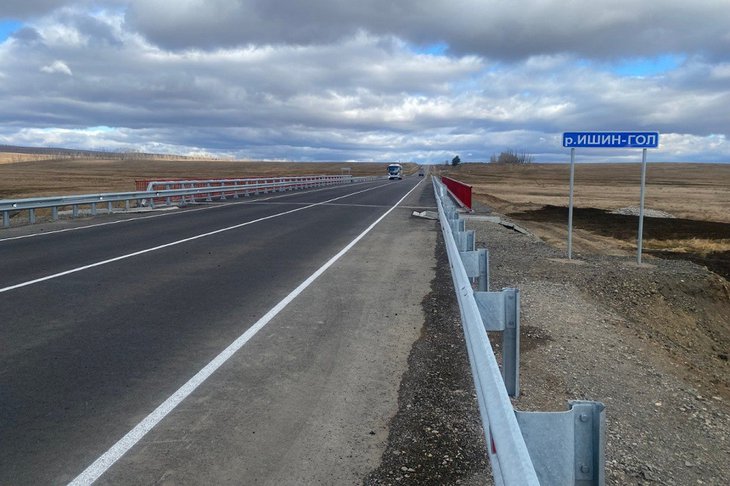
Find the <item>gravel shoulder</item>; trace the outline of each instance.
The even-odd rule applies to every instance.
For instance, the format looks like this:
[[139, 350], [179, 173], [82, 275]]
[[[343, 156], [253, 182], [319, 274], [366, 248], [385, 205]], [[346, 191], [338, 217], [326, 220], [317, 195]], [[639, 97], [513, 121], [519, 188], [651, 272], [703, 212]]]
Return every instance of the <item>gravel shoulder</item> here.
[[[440, 233], [435, 250], [436, 274], [431, 283], [431, 292], [421, 301], [425, 317], [420, 337], [411, 349], [408, 361], [408, 369], [403, 376], [400, 384], [397, 414], [390, 421], [387, 445], [379, 466], [365, 478], [364, 485], [444, 485], [448, 484], [487, 485], [491, 476], [462, 327], [443, 240]], [[423, 220], [425, 224], [439, 224]]]
[[[730, 344], [730, 286], [725, 279], [691, 262], [647, 257], [646, 264], [639, 266], [626, 254], [611, 255], [583, 252], [570, 262], [563, 253], [530, 234], [524, 235], [495, 223], [470, 220], [466, 227], [477, 231], [478, 246], [490, 249], [492, 288], [517, 287], [521, 292], [521, 396], [514, 400], [515, 409], [537, 411], [565, 411], [569, 399], [597, 400], [606, 404], [606, 485], [725, 485], [730, 474], [730, 368], [727, 357]], [[378, 468], [365, 480], [365, 484], [491, 484], [491, 478], [449, 269], [440, 241], [437, 250], [437, 276], [423, 304], [427, 317], [421, 338], [410, 352], [409, 367], [401, 383], [399, 410], [391, 422], [387, 449]], [[499, 338], [492, 343], [499, 352]]]

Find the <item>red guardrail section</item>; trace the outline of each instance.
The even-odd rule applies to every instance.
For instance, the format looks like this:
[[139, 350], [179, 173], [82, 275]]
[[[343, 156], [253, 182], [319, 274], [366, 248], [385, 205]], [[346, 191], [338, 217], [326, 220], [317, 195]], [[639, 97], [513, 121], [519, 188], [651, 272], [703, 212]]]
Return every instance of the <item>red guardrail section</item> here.
[[462, 205], [471, 210], [472, 208], [472, 186], [466, 184], [457, 180], [444, 176], [442, 176], [442, 182]]

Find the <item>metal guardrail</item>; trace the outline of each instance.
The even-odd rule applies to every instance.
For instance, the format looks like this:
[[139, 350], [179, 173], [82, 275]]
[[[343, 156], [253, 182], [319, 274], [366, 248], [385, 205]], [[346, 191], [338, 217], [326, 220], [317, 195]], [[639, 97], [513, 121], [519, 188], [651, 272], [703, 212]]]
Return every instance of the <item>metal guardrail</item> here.
[[142, 207], [147, 206], [154, 208], [158, 204], [169, 206], [182, 205], [200, 200], [211, 201], [215, 198], [225, 200], [229, 197], [237, 198], [242, 195], [246, 196], [277, 191], [282, 192], [291, 190], [362, 181], [371, 179], [367, 177], [354, 177], [350, 175], [314, 176], [254, 179], [230, 179], [171, 181], [156, 181], [149, 183], [147, 191], [90, 194], [18, 199], [8, 199], [0, 200], [0, 213], [2, 213], [2, 227], [6, 228], [10, 226], [11, 215], [25, 210], [29, 211], [28, 222], [33, 225], [36, 221], [36, 209], [51, 208], [51, 219], [55, 221], [59, 216], [59, 208], [72, 207], [72, 217], [79, 217], [81, 206], [90, 206], [91, 215], [97, 215], [99, 204], [107, 206], [107, 212], [111, 213], [117, 204], [124, 203], [124, 210], [129, 211], [133, 202]]
[[[505, 289], [500, 292], [489, 292], [488, 251], [475, 249], [475, 236], [473, 231], [466, 230], [455, 203], [449, 199], [448, 190], [437, 178], [433, 180], [440, 221], [460, 310], [462, 323], [494, 480], [498, 486], [549, 485], [562, 486], [569, 485], [604, 486], [605, 407], [602, 403], [589, 401], [569, 401], [569, 410], [564, 412], [520, 412], [513, 409], [509, 395], [519, 395], [519, 289]], [[501, 372], [486, 331], [503, 330], [503, 364]], [[478, 290], [474, 292], [472, 279], [478, 279]]]
[[[331, 182], [338, 183], [344, 180], [349, 182], [353, 177], [349, 175], [317, 175], [315, 176], [267, 177], [249, 178], [234, 178], [203, 180], [158, 180], [146, 181], [145, 191], [179, 189], [189, 187], [213, 187], [223, 185], [240, 185], [270, 183], [289, 183], [293, 185], [298, 185], [312, 183], [316, 180], [317, 182], [322, 183]], [[137, 189], [143, 189], [138, 186]]]

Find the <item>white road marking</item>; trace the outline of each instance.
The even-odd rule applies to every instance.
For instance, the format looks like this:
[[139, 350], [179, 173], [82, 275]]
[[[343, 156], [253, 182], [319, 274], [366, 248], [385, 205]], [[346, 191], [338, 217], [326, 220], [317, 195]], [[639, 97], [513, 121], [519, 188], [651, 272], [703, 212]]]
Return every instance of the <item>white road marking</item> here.
[[[50, 235], [87, 229], [111, 225], [139, 221], [167, 216], [182, 214], [193, 212], [216, 209], [243, 204], [259, 204], [276, 199], [296, 195], [305, 194], [302, 192], [294, 192], [285, 194], [267, 197], [248, 201], [230, 202], [226, 204], [214, 205], [191, 209], [187, 209], [183, 212], [163, 213], [158, 213], [150, 215], [127, 218], [119, 220], [92, 224], [70, 228], [63, 229], [4, 238], [0, 238], [0, 243], [7, 241], [17, 240]], [[327, 187], [305, 191], [306, 195], [334, 188], [340, 186], [329, 186]], [[353, 183], [358, 186], [367, 182]], [[126, 214], [124, 213], [112, 213], [115, 214]], [[385, 187], [383, 185], [376, 187]]]
[[158, 424], [186, 398], [194, 391], [252, 338], [290, 303], [363, 238], [419, 186], [420, 182], [359, 235], [316, 271], [262, 317], [252, 326], [167, 399], [71, 482], [69, 486], [91, 485], [152, 429]]
[[375, 186], [317, 203], [311, 204], [254, 220], [223, 228], [191, 237], [175, 241], [154, 247], [119, 256], [90, 264], [32, 280], [9, 286], [0, 289], [0, 294], [39, 283], [104, 265], [174, 246], [232, 230], [307, 209], [318, 206], [322, 206], [341, 199], [380, 188], [381, 186]]

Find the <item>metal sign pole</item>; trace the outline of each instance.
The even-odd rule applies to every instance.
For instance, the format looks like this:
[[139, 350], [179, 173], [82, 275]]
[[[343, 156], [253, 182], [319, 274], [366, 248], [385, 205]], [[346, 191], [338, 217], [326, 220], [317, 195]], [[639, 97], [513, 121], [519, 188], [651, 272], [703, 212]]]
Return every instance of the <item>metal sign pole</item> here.
[[563, 137], [563, 147], [571, 148], [570, 187], [568, 242], [568, 258], [572, 260], [572, 229], [574, 170], [574, 151], [576, 147], [599, 148], [642, 148], [641, 197], [638, 236], [638, 249], [637, 262], [641, 264], [643, 236], [644, 197], [645, 189], [646, 167], [647, 148], [659, 148], [659, 132], [564, 132]]
[[574, 170], [575, 152], [575, 148], [571, 148], [570, 174], [569, 197], [569, 204], [568, 227], [568, 240], [567, 244], [568, 250], [568, 259], [572, 259], [572, 237], [573, 215], [573, 208], [574, 186]]
[[639, 223], [638, 232], [637, 255], [637, 262], [640, 266], [642, 262], [643, 234], [644, 205], [645, 193], [646, 168], [647, 166], [647, 150], [645, 147], [642, 151], [641, 185], [640, 188], [640, 200]]

